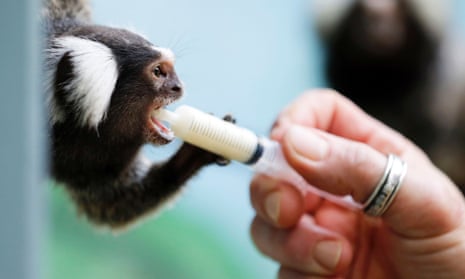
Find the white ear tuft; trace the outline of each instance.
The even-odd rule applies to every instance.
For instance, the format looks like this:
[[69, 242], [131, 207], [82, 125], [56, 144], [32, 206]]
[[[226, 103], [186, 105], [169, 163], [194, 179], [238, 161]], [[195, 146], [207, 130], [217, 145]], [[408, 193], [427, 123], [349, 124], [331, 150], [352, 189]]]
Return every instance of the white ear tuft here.
[[155, 47], [157, 46], [153, 47], [154, 50], [161, 53], [161, 55], [160, 60], [164, 60], [170, 62], [174, 64], [175, 60], [175, 56], [171, 49], [160, 47]]
[[[64, 55], [68, 52], [72, 66], [72, 72], [73, 76], [68, 83], [63, 85], [69, 95], [65, 96], [65, 100], [71, 103], [75, 104], [75, 110], [79, 117], [79, 125], [84, 126], [97, 127], [100, 122], [104, 119], [109, 106], [112, 94], [115, 88], [118, 76], [118, 66], [111, 49], [101, 43], [81, 38], [70, 36], [56, 38], [53, 42], [54, 47], [50, 49], [48, 55], [52, 58], [49, 67], [52, 71], [53, 76], [55, 76], [57, 64]], [[48, 101], [52, 110], [51, 122], [62, 121], [63, 113], [57, 106], [53, 97]]]
[[452, 1], [450, 0], [410, 0], [415, 12], [416, 12], [422, 22], [428, 29], [432, 34], [437, 35], [441, 35], [450, 22], [451, 15], [452, 11]]
[[317, 27], [319, 32], [324, 36], [330, 36], [350, 8], [357, 1], [353, 0], [310, 0], [311, 5], [310, 7], [312, 16], [315, 20], [315, 23]]

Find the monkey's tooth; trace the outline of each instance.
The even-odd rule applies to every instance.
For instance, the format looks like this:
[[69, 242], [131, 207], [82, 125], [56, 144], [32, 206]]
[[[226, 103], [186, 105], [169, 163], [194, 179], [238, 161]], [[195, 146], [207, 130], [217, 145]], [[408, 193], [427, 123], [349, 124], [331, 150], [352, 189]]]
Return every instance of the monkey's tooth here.
[[174, 133], [160, 121], [156, 118], [152, 116], [151, 118], [153, 125], [153, 126], [160, 136], [161, 136], [165, 139], [170, 141], [174, 139]]

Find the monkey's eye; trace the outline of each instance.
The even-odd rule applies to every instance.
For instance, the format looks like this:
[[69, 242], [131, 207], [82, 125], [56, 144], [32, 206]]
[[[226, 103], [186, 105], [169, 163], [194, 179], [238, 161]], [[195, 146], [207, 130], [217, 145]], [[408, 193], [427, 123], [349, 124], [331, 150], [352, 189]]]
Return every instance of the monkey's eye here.
[[160, 66], [156, 66], [153, 70], [153, 75], [154, 73], [155, 77], [160, 78], [162, 75], [163, 74], [161, 69]]

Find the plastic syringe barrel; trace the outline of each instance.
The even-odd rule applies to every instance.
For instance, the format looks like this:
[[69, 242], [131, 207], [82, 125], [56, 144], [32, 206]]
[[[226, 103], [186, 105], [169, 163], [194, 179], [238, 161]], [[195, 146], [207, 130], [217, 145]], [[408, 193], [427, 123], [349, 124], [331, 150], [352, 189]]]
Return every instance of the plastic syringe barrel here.
[[185, 141], [201, 148], [222, 156], [226, 158], [248, 164], [253, 163], [256, 158], [259, 157], [260, 147], [258, 143], [258, 138], [253, 132], [196, 109], [189, 106], [184, 105], [177, 108], [174, 113], [166, 110], [162, 110], [158, 113], [157, 117], [170, 123], [171, 128], [175, 135]]
[[262, 137], [259, 141], [262, 151], [261, 155], [255, 163], [250, 166], [257, 173], [265, 174], [271, 177], [285, 181], [294, 186], [303, 193], [310, 192], [331, 201], [336, 204], [338, 204], [351, 209], [360, 209], [362, 206], [354, 201], [351, 196], [345, 196], [343, 197], [334, 195], [319, 189], [308, 184], [304, 178], [294, 169], [289, 165], [282, 152], [282, 148], [278, 142]]

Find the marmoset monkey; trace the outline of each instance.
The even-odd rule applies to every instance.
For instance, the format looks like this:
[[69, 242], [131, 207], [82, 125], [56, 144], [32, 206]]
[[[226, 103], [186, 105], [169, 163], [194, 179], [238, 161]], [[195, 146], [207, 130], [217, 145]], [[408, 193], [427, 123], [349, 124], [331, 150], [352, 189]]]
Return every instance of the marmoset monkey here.
[[464, 122], [465, 94], [465, 49], [462, 35], [454, 30], [451, 18], [452, 1], [418, 0], [314, 0], [316, 20], [326, 54], [325, 66], [325, 77], [329, 85], [344, 94], [371, 114], [410, 138], [426, 152], [437, 166], [441, 169], [465, 192], [465, 173], [462, 168], [465, 163], [465, 126]]
[[183, 87], [174, 70], [174, 56], [171, 50], [154, 45], [141, 36], [130, 31], [93, 24], [90, 18], [90, 9], [86, 0], [45, 0], [42, 15], [43, 24], [47, 38], [45, 51], [47, 79], [46, 90], [49, 108], [49, 117], [51, 140], [51, 171], [54, 179], [64, 185], [82, 212], [94, 223], [116, 228], [122, 227], [142, 216], [152, 212], [178, 192], [184, 183], [202, 167], [216, 162], [223, 163], [222, 158], [185, 143], [173, 157], [162, 163], [151, 163], [141, 153], [141, 148], [144, 144], [163, 145], [174, 139], [168, 128], [151, 116], [152, 111], [164, 107], [178, 99], [183, 93]]

